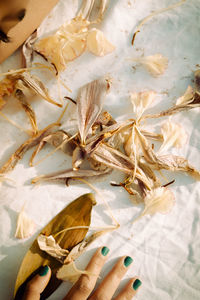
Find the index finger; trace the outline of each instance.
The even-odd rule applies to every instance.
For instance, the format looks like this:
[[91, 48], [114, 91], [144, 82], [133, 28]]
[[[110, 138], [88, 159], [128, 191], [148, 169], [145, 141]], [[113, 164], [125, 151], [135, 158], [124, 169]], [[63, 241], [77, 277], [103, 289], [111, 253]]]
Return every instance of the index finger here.
[[79, 279], [72, 288], [63, 300], [83, 300], [87, 299], [89, 295], [90, 295], [94, 288], [98, 277], [105, 262], [106, 262], [109, 250], [107, 247], [100, 247], [95, 253], [88, 264], [86, 268], [86, 272], [87, 271], [92, 275], [84, 275], [86, 274], [81, 275]]

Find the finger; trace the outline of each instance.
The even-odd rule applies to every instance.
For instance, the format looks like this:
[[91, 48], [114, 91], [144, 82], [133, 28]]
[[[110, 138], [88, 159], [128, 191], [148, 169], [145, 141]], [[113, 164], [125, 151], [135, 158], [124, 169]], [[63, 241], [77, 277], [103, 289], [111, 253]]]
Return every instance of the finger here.
[[24, 296], [23, 295], [23, 300], [39, 300], [40, 298], [40, 294], [43, 292], [47, 285], [50, 279], [51, 275], [51, 271], [49, 267], [48, 266], [44, 266], [40, 271], [34, 278], [27, 283]]
[[102, 247], [104, 248], [99, 248], [93, 256], [88, 265], [85, 269], [92, 275], [81, 275], [79, 279], [72, 288], [63, 300], [84, 300], [88, 298], [95, 286], [98, 277], [105, 262], [106, 262], [109, 249], [106, 247]]
[[94, 293], [89, 299], [92, 300], [96, 299], [101, 300], [110, 300], [115, 292], [121, 280], [127, 271], [132, 262], [133, 261], [131, 257], [127, 256], [125, 258], [125, 256], [120, 258], [116, 264], [109, 273], [104, 279], [100, 285]]
[[139, 279], [135, 278], [131, 279], [118, 295], [114, 300], [131, 300], [134, 296], [138, 290], [142, 283]]

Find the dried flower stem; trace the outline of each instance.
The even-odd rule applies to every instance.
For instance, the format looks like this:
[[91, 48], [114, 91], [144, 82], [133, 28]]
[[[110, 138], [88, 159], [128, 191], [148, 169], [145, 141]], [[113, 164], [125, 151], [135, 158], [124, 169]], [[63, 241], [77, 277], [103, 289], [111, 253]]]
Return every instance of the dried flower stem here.
[[110, 229], [112, 230], [113, 228], [113, 230], [117, 228], [116, 226], [109, 226], [105, 227], [101, 226], [96, 227], [84, 226], [76, 226], [72, 227], [66, 228], [54, 234], [51, 235], [55, 237], [54, 238], [63, 233], [64, 232], [71, 231], [69, 230], [85, 229], [96, 230], [100, 229], [105, 230]]
[[7, 121], [14, 126], [24, 132], [30, 136], [33, 134], [29, 131], [27, 130], [26, 130], [18, 124], [12, 120], [8, 118], [5, 114], [0, 111], [0, 115]]
[[181, 0], [181, 1], [166, 8], [161, 9], [152, 13], [143, 19], [136, 29], [136, 30], [133, 35], [133, 37], [131, 43], [133, 46], [134, 44], [134, 43], [137, 33], [139, 33], [142, 26], [147, 22], [153, 17], [160, 14], [173, 9], [180, 6], [185, 2], [187, 1], [185, 0]]

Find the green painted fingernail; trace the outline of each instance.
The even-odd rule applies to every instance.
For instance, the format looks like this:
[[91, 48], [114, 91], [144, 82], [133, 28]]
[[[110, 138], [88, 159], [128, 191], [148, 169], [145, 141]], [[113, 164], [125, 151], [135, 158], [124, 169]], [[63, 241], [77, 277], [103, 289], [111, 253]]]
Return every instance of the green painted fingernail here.
[[46, 265], [42, 267], [39, 273], [40, 276], [44, 276], [48, 273], [49, 269], [50, 268]]
[[101, 251], [102, 255], [105, 256], [109, 253], [110, 249], [109, 251], [109, 248], [105, 247], [103, 247]]
[[125, 267], [128, 267], [133, 261], [133, 259], [129, 256], [128, 256], [124, 259], [124, 263]]
[[141, 286], [142, 282], [138, 279], [136, 279], [133, 284], [133, 289], [136, 290]]

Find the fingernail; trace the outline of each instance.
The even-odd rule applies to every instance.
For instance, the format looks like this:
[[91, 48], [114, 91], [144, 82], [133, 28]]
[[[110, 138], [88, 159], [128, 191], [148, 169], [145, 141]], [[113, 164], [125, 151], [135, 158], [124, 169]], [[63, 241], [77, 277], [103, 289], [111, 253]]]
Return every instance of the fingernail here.
[[102, 255], [105, 256], [109, 253], [110, 249], [109, 251], [109, 248], [105, 247], [103, 247], [101, 251]]
[[138, 279], [136, 279], [133, 284], [133, 289], [136, 290], [141, 286], [142, 282]]
[[133, 261], [133, 259], [129, 256], [128, 256], [124, 259], [124, 263], [125, 267], [128, 267]]
[[49, 269], [50, 268], [46, 265], [42, 267], [39, 273], [40, 276], [44, 276], [48, 273]]

